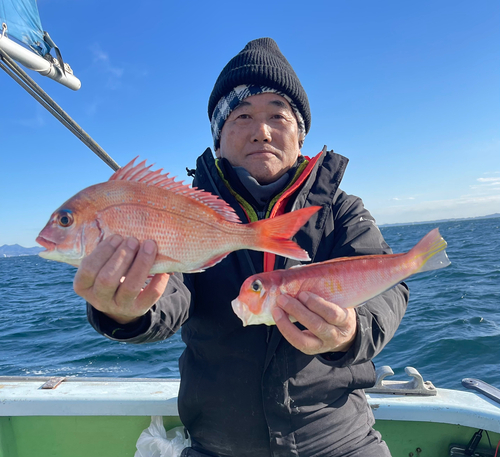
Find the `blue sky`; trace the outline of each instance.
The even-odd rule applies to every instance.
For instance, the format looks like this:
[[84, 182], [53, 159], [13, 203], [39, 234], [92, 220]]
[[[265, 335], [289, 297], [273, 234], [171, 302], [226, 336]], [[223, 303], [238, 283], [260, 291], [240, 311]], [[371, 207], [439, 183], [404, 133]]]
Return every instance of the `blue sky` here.
[[[315, 156], [324, 145], [351, 159], [341, 188], [361, 197], [379, 224], [478, 216], [500, 212], [500, 4], [495, 0], [449, 0], [408, 2], [379, 0], [209, 2], [58, 0], [37, 1], [42, 22], [83, 84], [76, 93], [34, 73], [30, 75], [122, 166], [137, 155], [188, 181], [184, 168], [194, 168], [196, 157], [212, 144], [206, 108], [212, 87], [222, 67], [252, 39], [265, 36], [274, 38], [300, 78], [309, 97], [313, 122], [302, 153]], [[54, 210], [82, 188], [108, 179], [112, 171], [6, 75], [0, 71], [0, 153], [2, 173], [0, 184], [0, 244], [36, 245], [35, 238]]]

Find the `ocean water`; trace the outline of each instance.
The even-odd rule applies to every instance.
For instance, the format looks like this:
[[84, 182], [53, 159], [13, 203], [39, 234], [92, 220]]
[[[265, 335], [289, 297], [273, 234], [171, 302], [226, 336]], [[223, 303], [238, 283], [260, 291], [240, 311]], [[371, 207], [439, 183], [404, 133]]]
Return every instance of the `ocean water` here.
[[[407, 280], [411, 294], [408, 310], [394, 338], [374, 360], [376, 366], [390, 365], [395, 373], [394, 379], [405, 379], [404, 368], [409, 365], [419, 370], [425, 380], [430, 380], [438, 387], [461, 389], [461, 380], [465, 377], [478, 378], [500, 388], [500, 218], [494, 218], [400, 226], [382, 227], [382, 233], [395, 252], [406, 252], [429, 231], [437, 226], [448, 243], [447, 252], [452, 264], [444, 269], [419, 274]], [[178, 359], [184, 347], [179, 335], [158, 343], [135, 345], [111, 341], [97, 334], [87, 322], [84, 301], [71, 289], [75, 268], [64, 264], [48, 261], [36, 256], [0, 258], [0, 375], [23, 376], [147, 377], [178, 378]]]

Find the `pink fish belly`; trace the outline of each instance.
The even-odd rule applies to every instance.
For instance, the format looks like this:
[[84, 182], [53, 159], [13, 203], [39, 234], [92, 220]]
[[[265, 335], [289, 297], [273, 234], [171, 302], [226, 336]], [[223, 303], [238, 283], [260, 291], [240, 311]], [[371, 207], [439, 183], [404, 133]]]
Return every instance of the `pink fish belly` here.
[[[397, 284], [418, 270], [419, 266], [412, 259], [408, 259], [404, 255], [395, 257], [381, 256], [386, 258], [355, 259], [346, 261], [339, 261], [329, 265], [316, 265], [284, 271], [291, 277], [284, 278], [281, 288], [281, 292], [296, 296], [302, 291], [309, 291], [344, 308], [354, 307], [363, 303]], [[306, 271], [311, 268], [310, 272]]]

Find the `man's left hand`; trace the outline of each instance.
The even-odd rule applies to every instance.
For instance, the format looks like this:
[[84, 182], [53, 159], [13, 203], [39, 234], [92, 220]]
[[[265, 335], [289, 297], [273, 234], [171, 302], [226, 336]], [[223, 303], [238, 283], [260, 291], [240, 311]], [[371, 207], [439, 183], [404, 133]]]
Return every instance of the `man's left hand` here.
[[[278, 296], [277, 305], [272, 311], [273, 317], [279, 330], [291, 345], [305, 353], [311, 355], [333, 352], [346, 352], [352, 344], [356, 336], [357, 326], [356, 313], [353, 308], [344, 309], [310, 292], [301, 292], [297, 299], [284, 295]], [[288, 316], [293, 317], [307, 329], [302, 331], [290, 321]]]

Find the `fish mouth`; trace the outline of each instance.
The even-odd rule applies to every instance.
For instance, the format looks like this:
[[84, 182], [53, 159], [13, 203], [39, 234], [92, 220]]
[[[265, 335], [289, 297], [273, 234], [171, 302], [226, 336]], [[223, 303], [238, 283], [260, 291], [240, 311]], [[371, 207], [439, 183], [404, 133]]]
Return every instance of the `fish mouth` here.
[[45, 251], [52, 251], [56, 249], [56, 243], [53, 242], [41, 236], [38, 236], [35, 241], [39, 244], [47, 250]]
[[242, 322], [244, 327], [251, 325], [257, 325], [264, 324], [270, 326], [275, 324], [274, 320], [272, 317], [271, 313], [267, 313], [255, 314], [250, 311], [247, 305], [243, 302], [236, 298], [231, 303], [234, 313], [239, 317]]
[[231, 302], [231, 304], [234, 312], [241, 320], [243, 324], [243, 326], [247, 326], [248, 325], [247, 316], [249, 312], [248, 307], [237, 298]]

